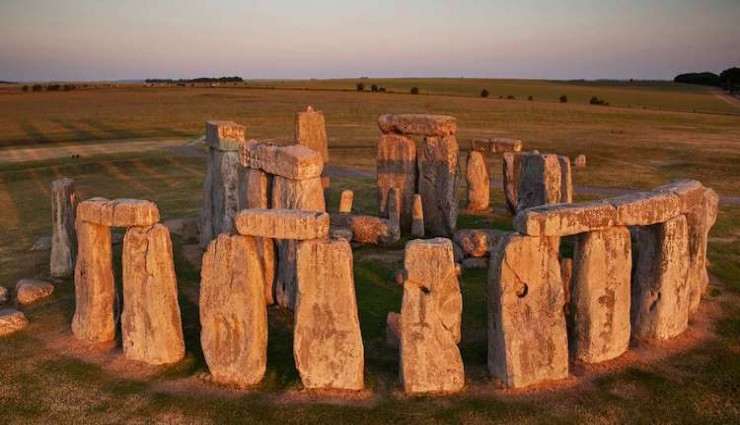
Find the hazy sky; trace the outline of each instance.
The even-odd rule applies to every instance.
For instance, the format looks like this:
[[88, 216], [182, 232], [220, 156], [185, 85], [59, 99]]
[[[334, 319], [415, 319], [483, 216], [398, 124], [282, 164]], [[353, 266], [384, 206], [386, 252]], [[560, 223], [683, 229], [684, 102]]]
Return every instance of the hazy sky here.
[[305, 78], [409, 76], [451, 76], [574, 79], [618, 78], [669, 79], [679, 72], [711, 70], [716, 73], [730, 66], [740, 66], [740, 0], [509, 0], [505, 1], [483, 0], [373, 0], [262, 0], [252, 1], [0, 0], [0, 80], [95, 80], [239, 75], [245, 78]]

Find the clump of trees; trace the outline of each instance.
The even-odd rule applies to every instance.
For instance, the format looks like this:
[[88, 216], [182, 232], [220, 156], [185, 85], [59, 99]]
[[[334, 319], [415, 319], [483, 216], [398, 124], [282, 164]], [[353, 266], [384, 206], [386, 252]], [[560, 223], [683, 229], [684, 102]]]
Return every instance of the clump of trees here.
[[532, 95], [529, 95], [528, 97], [528, 101], [533, 101], [534, 99]]
[[418, 94], [419, 94], [419, 88], [415, 86], [410, 89], [410, 93], [415, 95]]
[[734, 67], [724, 70], [719, 76], [722, 87], [726, 90], [733, 94], [737, 89], [740, 85], [740, 68]]
[[487, 98], [489, 95], [489, 91], [487, 89], [483, 89], [480, 94], [481, 97], [483, 98]]
[[356, 85], [356, 89], [359, 93], [360, 92], [364, 91], [365, 87], [364, 83], [357, 83]]
[[689, 84], [704, 85], [708, 86], [721, 87], [733, 94], [740, 84], [740, 68], [736, 67], [732, 67], [724, 70], [718, 75], [711, 72], [686, 73], [678, 75], [674, 78], [674, 82]]
[[204, 83], [240, 83], [244, 81], [241, 77], [235, 76], [228, 77], [202, 77], [191, 79], [157, 79], [153, 78], [144, 80], [146, 84], [179, 84]]
[[589, 103], [592, 105], [602, 105], [607, 106], [610, 104], [606, 101], [596, 96], [594, 96], [590, 99]]
[[516, 99], [514, 95], [509, 95], [505, 98], [508, 100], [514, 100]]
[[568, 99], [567, 95], [562, 95], [561, 97], [560, 95], [559, 101], [562, 103], [567, 103], [568, 101]]
[[39, 84], [35, 84], [32, 86], [25, 85], [20, 88], [24, 92], [28, 92], [30, 89], [32, 92], [51, 91], [70, 91], [78, 89], [76, 85], [68, 84], [50, 84], [46, 86]]

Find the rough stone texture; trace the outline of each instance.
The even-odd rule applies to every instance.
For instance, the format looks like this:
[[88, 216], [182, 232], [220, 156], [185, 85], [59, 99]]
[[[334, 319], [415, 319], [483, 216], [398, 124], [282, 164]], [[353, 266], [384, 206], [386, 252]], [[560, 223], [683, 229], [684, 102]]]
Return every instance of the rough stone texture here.
[[461, 247], [463, 255], [467, 257], [481, 257], [488, 256], [502, 238], [510, 232], [508, 232], [492, 229], [459, 229], [454, 236], [454, 242]]
[[213, 149], [208, 149], [206, 160], [206, 169], [204, 177], [204, 181], [202, 187], [202, 203], [198, 218], [199, 238], [199, 244], [204, 250], [215, 236], [213, 230], [213, 202], [212, 202], [214, 187], [215, 154]]
[[484, 257], [480, 258], [473, 257], [471, 258], [467, 258], [462, 261], [461, 265], [463, 269], [487, 269], [489, 265], [489, 259]]
[[27, 305], [47, 297], [53, 293], [54, 289], [54, 285], [47, 281], [40, 279], [29, 278], [25, 279], [22, 279], [16, 283], [15, 294], [18, 304], [23, 305]]
[[490, 210], [490, 181], [487, 162], [483, 153], [476, 151], [471, 151], [468, 156], [466, 170], [467, 192], [467, 209], [471, 211], [486, 211]]
[[305, 388], [362, 390], [364, 381], [364, 351], [358, 316], [353, 274], [353, 261], [352, 250], [347, 240], [317, 240], [299, 242], [296, 255], [298, 292], [296, 300], [294, 338], [294, 352], [295, 364]]
[[276, 209], [296, 209], [304, 211], [318, 211], [322, 212], [326, 211], [324, 193], [320, 177], [311, 178], [303, 180], [296, 180], [274, 175], [272, 190], [272, 203], [271, 208]]
[[514, 229], [523, 234], [534, 236], [567, 236], [585, 232], [608, 229], [614, 225], [616, 214], [615, 208], [607, 201], [594, 201], [571, 204], [549, 205], [537, 207], [522, 211], [515, 216], [513, 223]]
[[579, 235], [574, 254], [574, 266], [568, 324], [570, 335], [572, 357], [587, 363], [596, 363], [614, 359], [628, 350], [630, 338], [630, 307], [632, 255], [630, 233], [626, 227], [614, 227], [607, 230], [586, 233]]
[[388, 198], [386, 202], [387, 218], [392, 224], [396, 226], [400, 226], [401, 208], [401, 193], [395, 188], [390, 188], [388, 191]]
[[276, 304], [282, 307], [294, 310], [297, 290], [296, 273], [296, 252], [298, 240], [275, 240], [276, 251], [277, 255], [277, 270], [274, 287], [274, 300]]
[[157, 223], [160, 218], [158, 209], [155, 203], [146, 200], [128, 199], [119, 199], [109, 200], [105, 198], [96, 197], [80, 202], [77, 208], [77, 219], [84, 222], [112, 227], [146, 226]]
[[79, 339], [97, 342], [113, 341], [115, 337], [115, 326], [113, 310], [115, 291], [112, 267], [112, 249], [110, 228], [106, 226], [82, 222], [78, 216], [76, 226], [78, 246], [78, 253], [75, 270], [75, 311], [71, 325], [73, 334]]
[[424, 226], [424, 220], [423, 207], [422, 202], [421, 195], [414, 195], [412, 209], [412, 216], [411, 235], [415, 237], [424, 237], [425, 233]]
[[456, 263], [460, 263], [464, 260], [465, 256], [463, 252], [462, 248], [457, 242], [453, 242], [453, 250], [454, 260]]
[[331, 216], [333, 226], [348, 228], [352, 233], [352, 241], [365, 244], [391, 244], [397, 242], [400, 238], [400, 229], [398, 225], [393, 223], [389, 220], [373, 216], [345, 214]]
[[497, 153], [514, 152], [519, 152], [522, 148], [522, 141], [520, 140], [508, 138], [498, 138], [484, 139], [479, 138], [472, 141], [472, 149], [476, 151]]
[[321, 154], [305, 146], [297, 144], [282, 146], [256, 142], [250, 140], [244, 144], [244, 148], [240, 149], [240, 160], [243, 167], [258, 168], [270, 174], [296, 180], [302, 180], [320, 177], [324, 167]]
[[689, 266], [689, 237], [686, 217], [681, 215], [665, 222], [640, 228], [640, 247], [635, 274], [632, 280], [632, 326], [633, 334], [636, 338], [646, 340], [665, 340], [679, 335], [687, 329], [690, 303]]
[[650, 192], [638, 192], [614, 198], [607, 200], [616, 208], [616, 216], [614, 224], [620, 226], [645, 226], [664, 222], [673, 218], [681, 214], [681, 202], [679, 197], [669, 192], [661, 192], [654, 191]]
[[268, 330], [266, 305], [264, 297], [264, 279], [255, 238], [238, 235], [230, 236], [222, 233], [211, 243], [203, 257], [201, 273], [200, 308], [201, 344], [206, 362], [214, 381], [218, 383], [243, 387], [256, 386], [262, 379], [266, 369]]
[[339, 213], [352, 213], [353, 195], [353, 191], [349, 190], [343, 190], [340, 196]]
[[502, 172], [504, 192], [507, 208], [511, 214], [516, 214], [517, 210], [519, 181], [521, 177], [521, 173], [522, 157], [525, 153], [504, 153], [502, 157]]
[[3, 286], [0, 286], [0, 305], [1, 305], [8, 301], [10, 297], [8, 289]]
[[557, 155], [549, 154], [525, 153], [521, 159], [521, 176], [518, 184], [517, 201], [517, 207], [518, 211], [537, 206], [560, 203], [561, 199], [561, 183], [562, 179], [559, 159]]
[[228, 152], [214, 151], [214, 165], [213, 190], [210, 195], [212, 196], [211, 204], [213, 209], [211, 215], [214, 236], [224, 232], [234, 232], [234, 225], [233, 221], [236, 214], [239, 210], [239, 177], [241, 168], [238, 162], [238, 153], [230, 151]]
[[400, 358], [401, 364], [400, 379], [406, 393], [453, 392], [460, 391], [464, 385], [464, 375], [462, 359], [457, 345], [461, 336], [462, 299], [453, 256], [452, 241], [442, 238], [425, 240], [413, 240], [408, 242], [405, 249], [404, 264], [405, 276], [400, 325]]
[[387, 115], [380, 116], [378, 123], [380, 130], [385, 134], [393, 133], [434, 137], [444, 137], [454, 135], [456, 131], [456, 118], [451, 116], [439, 115], [409, 114]]
[[260, 208], [266, 209], [270, 207], [270, 203], [272, 182], [272, 176], [258, 169], [240, 167], [239, 174], [239, 210], [247, 209]]
[[561, 173], [560, 196], [560, 203], [571, 203], [573, 199], [573, 193], [572, 174], [570, 160], [567, 156], [560, 156], [558, 157], [560, 168]]
[[408, 137], [397, 135], [383, 135], [379, 140], [376, 160], [379, 214], [381, 216], [387, 216], [387, 208], [386, 204], [389, 190], [394, 187], [400, 194], [401, 227], [405, 233], [412, 227], [412, 213], [414, 198], [417, 187], [417, 181], [416, 146], [414, 140]]
[[446, 138], [426, 137], [422, 144], [417, 157], [419, 174], [418, 192], [421, 196], [424, 214], [425, 231], [426, 235], [451, 237], [454, 233], [457, 224], [459, 175], [458, 170], [458, 145], [453, 135]]
[[51, 187], [52, 231], [50, 262], [50, 275], [56, 277], [69, 277], [73, 275], [77, 248], [75, 228], [75, 215], [78, 201], [73, 179], [63, 178], [52, 182]]
[[254, 236], [270, 238], [300, 240], [326, 238], [328, 234], [330, 223], [330, 215], [324, 212], [305, 211], [286, 209], [247, 209], [239, 212], [235, 220], [237, 232], [246, 236]]
[[344, 239], [351, 242], [353, 235], [352, 230], [345, 227], [333, 226], [329, 230], [329, 237], [336, 239]]
[[566, 325], [564, 315], [564, 297], [558, 253], [557, 238], [541, 238], [511, 234], [497, 246], [497, 251], [492, 256], [489, 270], [488, 303], [488, 366], [492, 375], [501, 380], [509, 387], [523, 387], [549, 380], [562, 379], [568, 377], [568, 353]]
[[245, 127], [232, 121], [221, 121], [215, 120], [206, 122], [205, 135], [205, 142], [208, 147], [215, 150], [226, 151], [235, 151], [239, 150], [240, 145], [245, 139]]
[[266, 305], [270, 305], [275, 304], [275, 285], [277, 270], [277, 264], [275, 243], [273, 239], [270, 238], [254, 237], [258, 256], [262, 269], [265, 283], [264, 294]]
[[586, 157], [584, 154], [580, 154], [575, 158], [574, 162], [574, 166], [577, 168], [585, 168], [586, 166]]
[[571, 289], [573, 273], [573, 258], [561, 258], [560, 265], [561, 275], [561, 279], [563, 284], [564, 296], [564, 312], [566, 316], [566, 320], [569, 320], [570, 314]]
[[123, 310], [121, 316], [122, 343], [124, 356], [129, 359], [156, 365], [174, 363], [182, 359], [185, 354], [183, 334], [177, 292], [177, 277], [175, 272], [171, 241], [169, 231], [164, 225], [157, 224], [147, 227], [130, 227], [124, 237], [122, 258], [123, 298]]
[[395, 312], [389, 312], [387, 316], [386, 323], [386, 343], [389, 347], [394, 348], [399, 348], [400, 340], [400, 321], [401, 317], [399, 313]]
[[14, 309], [0, 309], [0, 337], [17, 332], [25, 328], [29, 324], [28, 320], [23, 313]]
[[329, 156], [327, 136], [325, 120], [323, 112], [319, 111], [314, 111], [310, 105], [306, 110], [296, 114], [295, 127], [295, 138], [296, 142], [320, 153], [322, 160], [325, 164], [329, 162]]

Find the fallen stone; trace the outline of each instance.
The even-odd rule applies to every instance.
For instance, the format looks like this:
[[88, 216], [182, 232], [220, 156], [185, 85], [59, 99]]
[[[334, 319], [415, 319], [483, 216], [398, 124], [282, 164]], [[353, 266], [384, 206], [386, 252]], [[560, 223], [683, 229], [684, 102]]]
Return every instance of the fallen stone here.
[[321, 154], [322, 160], [325, 164], [329, 162], [329, 154], [325, 120], [324, 115], [321, 111], [314, 111], [310, 105], [306, 110], [296, 114], [295, 127], [295, 141]]
[[350, 190], [343, 190], [340, 196], [339, 213], [352, 213], [353, 196], [353, 192]]
[[458, 190], [459, 186], [458, 163], [458, 145], [453, 135], [445, 138], [425, 137], [418, 154], [418, 164], [419, 176], [418, 193], [421, 195], [424, 213], [425, 235], [451, 237], [454, 233], [456, 227], [458, 214]]
[[240, 167], [239, 174], [239, 210], [248, 209], [261, 208], [265, 209], [270, 207], [270, 202], [272, 182], [272, 176], [258, 169]]
[[593, 201], [571, 204], [548, 205], [532, 208], [519, 212], [514, 219], [513, 224], [514, 229], [520, 233], [532, 236], [567, 236], [587, 232], [607, 229], [615, 225], [616, 217], [616, 209], [607, 201]]
[[48, 281], [32, 278], [26, 278], [17, 282], [15, 289], [15, 294], [18, 304], [23, 305], [31, 304], [49, 296], [54, 292], [54, 285]]
[[639, 192], [609, 199], [608, 202], [613, 205], [616, 210], [616, 216], [614, 224], [620, 226], [645, 226], [665, 222], [681, 214], [681, 203], [679, 197], [669, 192]]
[[29, 251], [33, 252], [44, 251], [49, 251], [51, 248], [52, 240], [52, 236], [42, 236], [37, 239], [29, 250]]
[[462, 269], [487, 269], [489, 265], [489, 259], [484, 257], [480, 258], [473, 257], [471, 258], [465, 258], [461, 263]]
[[22, 312], [12, 309], [0, 309], [0, 337], [14, 333], [24, 329], [29, 324], [28, 320]]
[[424, 136], [431, 137], [447, 137], [455, 134], [456, 130], [456, 118], [451, 116], [439, 115], [411, 114], [399, 114], [395, 115], [383, 115], [379, 118], [378, 123], [380, 130], [385, 134], [393, 133]]
[[502, 381], [509, 387], [524, 387], [550, 380], [565, 379], [568, 375], [568, 352], [566, 326], [564, 315], [564, 298], [558, 252], [557, 238], [539, 238], [511, 234], [498, 245], [490, 260], [488, 291], [488, 366], [492, 375]]
[[352, 249], [346, 240], [318, 240], [299, 242], [296, 255], [298, 292], [296, 300], [294, 338], [294, 352], [295, 364], [305, 388], [361, 390], [364, 384], [364, 351], [357, 310], [353, 271]]
[[391, 244], [397, 242], [400, 238], [400, 229], [398, 225], [393, 223], [389, 220], [373, 216], [345, 214], [331, 216], [333, 226], [348, 228], [352, 233], [352, 241], [364, 244]]
[[305, 211], [318, 211], [322, 212], [326, 211], [326, 207], [323, 188], [319, 177], [302, 180], [296, 180], [274, 175], [272, 190], [272, 201], [271, 208], [276, 209], [295, 209]]
[[214, 381], [218, 383], [240, 387], [249, 387], [258, 384], [264, 377], [266, 366], [268, 331], [266, 303], [264, 297], [265, 284], [255, 239], [239, 235], [230, 236], [222, 233], [211, 243], [203, 257], [201, 273], [200, 301], [201, 345], [206, 362]]
[[488, 169], [488, 165], [483, 154], [477, 151], [471, 151], [468, 156], [466, 170], [467, 192], [467, 209], [471, 211], [486, 211], [490, 210], [490, 179]]
[[386, 343], [389, 347], [394, 348], [399, 348], [400, 340], [400, 314], [395, 312], [389, 312], [387, 316], [386, 323]]
[[560, 193], [561, 191], [560, 203], [571, 203], [573, 200], [573, 195], [572, 174], [570, 162], [569, 158], [565, 156], [558, 156], [559, 163], [561, 172], [561, 176]]
[[580, 154], [575, 158], [574, 162], [574, 166], [577, 168], [585, 168], [586, 166], [586, 157], [584, 154]]
[[378, 148], [376, 160], [379, 213], [380, 217], [388, 215], [386, 202], [388, 197], [388, 191], [394, 187], [400, 194], [400, 204], [401, 226], [405, 233], [412, 227], [412, 209], [417, 186], [416, 144], [411, 138], [398, 135], [383, 135], [378, 142]]
[[286, 178], [297, 180], [316, 178], [321, 176], [324, 165], [321, 154], [305, 146], [298, 144], [283, 146], [248, 141], [240, 151], [240, 161], [242, 166], [260, 169], [267, 173]]
[[465, 257], [483, 257], [488, 255], [502, 239], [508, 232], [492, 229], [459, 229], [454, 236], [454, 242], [460, 246]]
[[73, 179], [63, 178], [52, 182], [51, 189], [52, 229], [50, 264], [50, 276], [55, 277], [69, 277], [73, 275], [77, 246], [75, 228], [75, 217], [78, 200]]
[[232, 121], [207, 121], [205, 131], [205, 142], [208, 147], [215, 150], [226, 151], [238, 151], [241, 143], [245, 141], [245, 127]]
[[541, 154], [528, 152], [522, 155], [521, 160], [521, 175], [518, 183], [517, 202], [517, 209], [520, 211], [530, 208], [543, 205], [560, 203], [561, 199], [561, 189], [562, 173], [560, 167], [560, 161], [557, 155], [549, 154]]
[[155, 203], [146, 200], [128, 199], [121, 199], [109, 200], [105, 198], [93, 198], [80, 202], [77, 208], [77, 216], [80, 221], [88, 223], [112, 227], [148, 226], [157, 223], [160, 218], [158, 209]]
[[235, 221], [237, 230], [241, 235], [281, 239], [305, 240], [327, 238], [330, 224], [330, 215], [324, 212], [320, 212], [280, 209], [247, 209], [238, 213]]
[[415, 237], [424, 237], [425, 233], [424, 228], [424, 220], [423, 207], [422, 202], [421, 195], [414, 195], [412, 210], [412, 218], [411, 235]]

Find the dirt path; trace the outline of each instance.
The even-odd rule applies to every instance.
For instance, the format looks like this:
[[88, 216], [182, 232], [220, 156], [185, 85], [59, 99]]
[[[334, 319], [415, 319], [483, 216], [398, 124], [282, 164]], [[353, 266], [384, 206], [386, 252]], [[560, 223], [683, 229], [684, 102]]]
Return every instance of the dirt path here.
[[737, 96], [729, 95], [720, 89], [712, 89], [712, 95], [730, 105], [740, 109], [740, 100]]
[[0, 149], [0, 163], [17, 163], [29, 161], [37, 161], [75, 156], [86, 157], [98, 155], [131, 152], [140, 152], [165, 149], [186, 148], [190, 147], [191, 141], [180, 139], [140, 139], [138, 140], [113, 140], [97, 142], [78, 142], [62, 143], [44, 146], [12, 147]]

